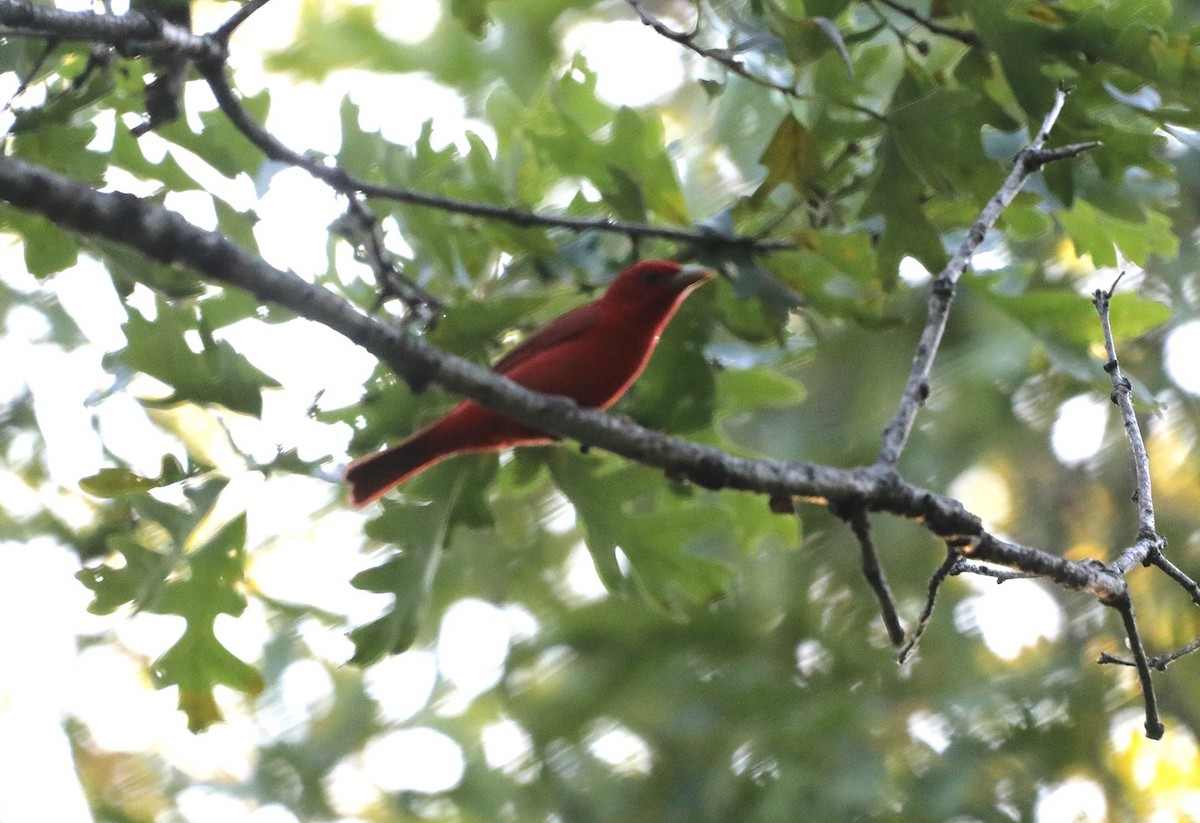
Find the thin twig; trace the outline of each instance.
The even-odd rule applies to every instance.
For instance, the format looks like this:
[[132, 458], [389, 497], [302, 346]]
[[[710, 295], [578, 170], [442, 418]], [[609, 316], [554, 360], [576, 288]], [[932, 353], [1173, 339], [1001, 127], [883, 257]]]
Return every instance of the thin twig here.
[[374, 310], [378, 310], [388, 298], [394, 297], [400, 300], [409, 311], [411, 318], [423, 323], [427, 329], [432, 326], [443, 303], [425, 290], [400, 270], [387, 250], [377, 216], [356, 194], [349, 197], [347, 236], [374, 274], [379, 290]]
[[58, 45], [56, 39], [48, 38], [44, 44], [42, 51], [37, 57], [27, 73], [26, 77], [21, 79], [17, 87], [9, 98], [0, 109], [0, 113], [8, 112], [13, 106], [18, 98], [28, 90], [30, 80], [40, 72], [49, 56]]
[[252, 15], [266, 4], [270, 0], [249, 0], [241, 6], [223, 23], [211, 33], [212, 37], [226, 47], [234, 31]]
[[936, 23], [929, 19], [923, 17], [914, 9], [892, 0], [877, 0], [879, 2], [923, 27], [932, 33], [950, 38], [972, 47], [980, 45], [979, 37], [973, 32], [949, 27]]
[[796, 248], [791, 240], [759, 240], [754, 238], [727, 234], [708, 229], [688, 229], [655, 226], [605, 218], [576, 218], [543, 214], [510, 207], [456, 199], [402, 188], [376, 184], [354, 178], [341, 166], [328, 164], [320, 158], [290, 149], [259, 125], [242, 105], [226, 79], [224, 62], [198, 63], [202, 75], [212, 90], [219, 106], [235, 127], [269, 158], [302, 169], [342, 194], [360, 193], [364, 195], [486, 219], [498, 220], [524, 227], [534, 226], [565, 229], [577, 232], [594, 231], [622, 234], [632, 238], [655, 238], [710, 247], [739, 248], [756, 251], [775, 251]]
[[[1149, 659], [1147, 663], [1153, 670], [1164, 671], [1171, 663], [1200, 649], [1200, 638], [1175, 651], [1161, 654]], [[1136, 667], [1136, 662], [1119, 658], [1105, 652], [1100, 654], [1097, 663], [1102, 664], [1112, 664], [1132, 667]]]
[[[796, 100], [812, 100], [813, 96], [798, 91], [795, 86], [778, 83], [753, 72], [727, 50], [703, 47], [696, 42], [696, 31], [688, 32], [676, 31], [646, 11], [638, 0], [625, 0], [638, 15], [642, 23], [663, 37], [681, 46], [706, 59], [716, 62], [731, 72], [755, 84], [781, 93]], [[831, 99], [832, 103], [868, 116], [880, 122], [887, 122], [886, 116], [867, 107], [855, 103]]]
[[1150, 554], [1149, 561], [1166, 574], [1186, 591], [1194, 603], [1200, 606], [1200, 585], [1162, 554], [1161, 546]]
[[960, 557], [954, 567], [950, 572], [951, 577], [966, 574], [972, 574], [994, 578], [998, 584], [1017, 579], [1035, 579], [1040, 576], [1024, 572], [1019, 572], [994, 567], [968, 561]]
[[959, 560], [958, 552], [948, 544], [946, 558], [931, 577], [928, 586], [926, 603], [911, 634], [895, 656], [896, 662], [902, 665], [909, 660], [916, 649], [930, 621], [941, 584], [946, 580]]
[[861, 505], [851, 503], [830, 506], [834, 514], [849, 524], [860, 546], [862, 563], [861, 567], [864, 576], [873, 590], [880, 605], [881, 615], [892, 645], [898, 647], [905, 641], [905, 631], [901, 622], [895, 600], [887, 580], [885, 571], [879, 561], [866, 512]]
[[1122, 272], [1107, 291], [1098, 288], [1094, 293], [1092, 302], [1098, 313], [1103, 330], [1108, 361], [1104, 366], [1112, 384], [1111, 401], [1119, 407], [1124, 421], [1124, 429], [1132, 452], [1136, 481], [1135, 500], [1138, 506], [1139, 526], [1138, 539], [1157, 539], [1157, 535], [1150, 474], [1149, 459], [1131, 398], [1132, 385], [1129, 379], [1122, 374], [1117, 356], [1110, 318], [1111, 299], [1122, 276]]
[[1149, 661], [1142, 643], [1134, 614], [1132, 601], [1126, 591], [1125, 596], [1104, 603], [1120, 612], [1136, 668], [1142, 693], [1146, 716], [1144, 727], [1148, 738], [1156, 740], [1160, 739], [1165, 731], [1158, 713], [1157, 702], [1152, 681]]
[[982, 561], [1019, 570], [1031, 576], [1051, 580], [1067, 588], [1089, 593], [1102, 600], [1120, 597], [1126, 588], [1123, 579], [1107, 565], [1097, 560], [1073, 561], [1000, 538], [982, 530], [978, 536], [961, 535], [956, 538], [940, 533], [959, 553]]
[[1024, 186], [1029, 177], [1049, 162], [1077, 155], [1096, 144], [1083, 144], [1047, 151], [1043, 147], [1062, 110], [1068, 91], [1060, 87], [1050, 108], [1032, 142], [1016, 156], [1013, 168], [1002, 186], [984, 207], [957, 251], [933, 283], [928, 303], [928, 315], [921, 339], [916, 348], [909, 377], [897, 411], [884, 430], [877, 465], [894, 468], [906, 444], [919, 409], [929, 395], [932, 366], [947, 324], [956, 285], [987, 233], [1002, 213]]
[[1093, 295], [1093, 303], [1101, 320], [1108, 360], [1103, 368], [1109, 374], [1112, 387], [1110, 398], [1121, 410], [1125, 432], [1132, 451], [1136, 483], [1134, 498], [1138, 505], [1139, 521], [1138, 539], [1133, 546], [1123, 552], [1110, 566], [1117, 574], [1123, 574], [1138, 564], [1156, 566], [1185, 590], [1194, 603], [1200, 605], [1200, 585], [1168, 559], [1163, 552], [1166, 542], [1157, 532], [1152, 493], [1149, 459], [1131, 398], [1131, 381], [1121, 373], [1110, 321], [1111, 298], [1124, 273], [1122, 272], [1107, 291], [1097, 289]]

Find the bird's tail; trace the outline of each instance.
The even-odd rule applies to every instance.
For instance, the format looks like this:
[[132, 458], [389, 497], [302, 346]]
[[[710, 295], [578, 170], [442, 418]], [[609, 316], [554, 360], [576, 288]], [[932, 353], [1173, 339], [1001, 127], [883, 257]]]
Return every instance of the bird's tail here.
[[436, 438], [418, 435], [412, 439], [382, 451], [359, 458], [348, 465], [343, 476], [350, 487], [350, 499], [355, 508], [360, 508], [377, 499], [396, 486], [449, 455], [445, 449], [432, 442]]

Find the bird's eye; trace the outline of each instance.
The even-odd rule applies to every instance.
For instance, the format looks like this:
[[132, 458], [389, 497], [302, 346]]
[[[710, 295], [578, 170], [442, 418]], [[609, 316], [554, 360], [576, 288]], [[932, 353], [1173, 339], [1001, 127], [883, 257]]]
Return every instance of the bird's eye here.
[[662, 269], [650, 269], [644, 273], [643, 278], [645, 282], [652, 285], [660, 282], [664, 279], [665, 273]]

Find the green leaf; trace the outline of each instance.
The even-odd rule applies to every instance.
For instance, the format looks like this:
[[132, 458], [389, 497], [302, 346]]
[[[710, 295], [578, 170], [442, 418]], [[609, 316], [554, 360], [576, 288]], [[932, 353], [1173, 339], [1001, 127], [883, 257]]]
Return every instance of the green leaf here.
[[152, 609], [156, 613], [181, 615], [187, 622], [184, 632], [177, 642], [151, 666], [152, 683], [159, 689], [174, 685], [179, 687], [179, 707], [187, 716], [190, 731], [197, 732], [222, 719], [212, 694], [215, 685], [223, 685], [252, 696], [260, 694], [265, 685], [258, 671], [228, 651], [214, 635], [215, 618], [222, 613], [238, 617], [245, 608], [245, 598], [236, 590], [243, 576], [246, 523], [244, 513], [226, 524], [201, 547], [187, 555], [188, 575], [167, 583]]
[[[174, 307], [159, 299], [157, 303], [157, 317], [152, 323], [134, 311], [122, 328], [128, 341], [127, 346], [112, 356], [130, 368], [143, 372], [171, 386], [175, 392], [163, 403], [191, 402], [220, 404], [231, 410], [259, 416], [262, 406], [261, 389], [278, 387], [278, 383], [252, 365], [227, 342], [214, 340], [192, 311]], [[201, 352], [193, 352], [184, 336], [189, 333], [199, 334]]]
[[139, 139], [126, 129], [117, 129], [114, 136], [112, 150], [110, 155], [113, 165], [129, 172], [142, 179], [159, 181], [171, 191], [205, 190], [179, 164], [170, 152], [166, 152], [160, 162], [154, 163], [146, 158]]
[[[366, 386], [366, 393], [358, 403], [340, 409], [318, 412], [318, 420], [325, 423], [344, 423], [352, 427], [354, 432], [348, 448], [351, 454], [363, 453], [380, 445], [413, 433], [419, 425], [421, 411], [429, 412], [437, 405], [425, 398], [418, 398], [403, 381], [399, 380], [383, 366], [379, 366]], [[445, 403], [447, 410], [451, 401], [447, 397]], [[438, 390], [430, 389], [429, 394]]]
[[[729, 557], [735, 545], [732, 522], [728, 510], [664, 494], [666, 484], [659, 473], [629, 463], [613, 468], [614, 461], [599, 461], [561, 449], [548, 456], [552, 475], [561, 492], [572, 502], [586, 530], [587, 544], [600, 576], [608, 588], [615, 591], [636, 591], [669, 614], [681, 616], [724, 595], [730, 579]], [[630, 562], [630, 576], [625, 576], [616, 555], [619, 548]]]
[[[880, 215], [885, 224], [876, 249], [879, 279], [888, 290], [896, 284], [900, 260], [906, 256], [913, 256], [931, 271], [939, 271], [945, 264], [947, 257], [940, 234], [924, 208], [929, 187], [918, 171], [927, 171], [940, 185], [945, 185], [944, 173], [934, 159], [939, 150], [932, 146], [921, 147], [920, 138], [904, 134], [906, 125], [927, 137], [928, 125], [920, 126], [920, 119], [909, 114], [886, 130], [877, 150], [876, 172], [862, 209], [863, 216]], [[907, 72], [893, 99], [892, 109], [903, 110], [923, 97], [925, 93], [913, 72]], [[932, 117], [926, 105], [922, 118]], [[939, 113], [938, 122], [947, 122]], [[945, 149], [940, 157], [945, 160]]]
[[105, 498], [114, 498], [129, 494], [140, 494], [152, 489], [172, 484], [185, 479], [189, 476], [173, 455], [167, 453], [162, 459], [160, 475], [156, 478], [150, 478], [135, 474], [126, 467], [102, 468], [94, 475], [80, 479], [79, 484], [83, 491], [94, 496]]
[[201, 295], [205, 290], [205, 285], [194, 273], [179, 265], [167, 265], [149, 259], [126, 246], [95, 238], [88, 238], [87, 242], [98, 256], [103, 260], [114, 279], [114, 284], [120, 293], [128, 294], [136, 283], [141, 283], [160, 295], [171, 300]]
[[[102, 101], [114, 91], [116, 85], [110, 68], [94, 68], [86, 78], [72, 77], [70, 84], [65, 83], [59, 88], [51, 88], [46, 102], [35, 108], [17, 110], [10, 132], [13, 135], [47, 129], [56, 126], [69, 126], [84, 121], [95, 114], [96, 103]], [[16, 48], [11, 40], [6, 46], [5, 51]], [[21, 76], [26, 76], [26, 71], [20, 71]], [[82, 80], [82, 85], [75, 85]]]
[[[820, 22], [812, 18], [800, 18], [792, 16], [773, 4], [769, 6], [771, 29], [779, 38], [786, 50], [788, 57], [794, 66], [804, 66], [816, 60], [832, 48], [839, 50], [845, 61], [845, 45], [837, 28], [827, 18]], [[808, 13], [807, 4], [803, 10], [793, 10], [798, 13]], [[834, 12], [831, 16], [836, 16], [836, 3], [830, 7]]]
[[1143, 267], [1153, 253], [1169, 259], [1178, 253], [1179, 241], [1172, 231], [1170, 218], [1160, 213], [1149, 213], [1143, 222], [1133, 223], [1111, 216], [1083, 200], [1076, 200], [1073, 210], [1057, 215], [1080, 255], [1089, 254], [1096, 266], [1116, 266], [1118, 261], [1115, 252], [1119, 249], [1126, 259]]
[[704, 345], [711, 333], [712, 313], [705, 310], [706, 299], [696, 294], [686, 302], [664, 332], [643, 374], [616, 407], [618, 412], [629, 415], [646, 427], [665, 432], [695, 432], [708, 428], [711, 424], [715, 399], [713, 371], [704, 354]]
[[332, 71], [343, 68], [371, 66], [377, 70], [396, 69], [395, 58], [388, 60], [389, 52], [396, 52], [396, 43], [384, 36], [376, 22], [373, 8], [367, 5], [337, 6], [318, 0], [308, 0], [300, 5], [300, 16], [295, 28], [296, 33], [287, 46], [269, 55], [265, 63], [267, 71], [289, 73], [299, 80], [322, 81]]
[[[984, 292], [990, 302], [1001, 308], [1023, 325], [1039, 336], [1060, 344], [1066, 343], [1085, 350], [1102, 339], [1098, 316], [1089, 298], [1070, 289], [1042, 290], [1032, 291], [1017, 295], [1004, 295], [987, 288]], [[1138, 337], [1168, 322], [1172, 312], [1167, 305], [1131, 292], [1118, 292], [1110, 301], [1110, 320], [1114, 336], [1118, 339], [1130, 339]]]
[[80, 181], [99, 186], [103, 184], [107, 161], [104, 154], [88, 150], [88, 146], [96, 137], [96, 126], [91, 123], [75, 125], [46, 126], [15, 136], [12, 141], [13, 155], [35, 164], [42, 165], [66, 174]]
[[798, 242], [801, 247], [817, 255], [832, 265], [840, 272], [860, 283], [870, 283], [875, 279], [877, 262], [875, 253], [869, 236], [862, 232], [850, 233], [838, 233], [830, 231], [809, 231], [801, 233], [798, 237]]
[[388, 655], [401, 652], [410, 647], [417, 637], [455, 509], [460, 499], [467, 477], [460, 464], [434, 466], [405, 486], [406, 494], [429, 496], [426, 503], [396, 503], [384, 500], [382, 514], [369, 522], [366, 531], [373, 540], [396, 545], [400, 550], [382, 564], [359, 573], [350, 581], [355, 587], [367, 591], [392, 595], [393, 601], [384, 616], [351, 631], [350, 636], [355, 645], [355, 652], [350, 662], [364, 667]]
[[727, 369], [716, 372], [717, 397], [720, 401], [719, 408], [720, 414], [733, 414], [770, 407], [795, 405], [803, 401], [807, 395], [803, 384], [772, 369], [760, 368]]
[[497, 344], [504, 333], [523, 328], [527, 331], [537, 328], [540, 317], [537, 311], [546, 305], [550, 297], [493, 297], [489, 299], [463, 301], [448, 309], [428, 337], [432, 344], [485, 364], [498, 359]]
[[91, 495], [104, 498], [111, 498], [130, 493], [140, 493], [159, 486], [158, 480], [138, 475], [126, 468], [103, 468], [93, 475], [79, 479], [80, 489]]
[[[189, 562], [183, 550], [190, 535], [209, 513], [218, 495], [228, 485], [224, 479], [209, 481], [185, 491], [192, 507], [183, 508], [162, 502], [143, 494], [131, 499], [131, 506], [142, 522], [155, 523], [165, 530], [167, 540], [154, 540], [153, 548], [140, 542], [154, 537], [125, 531], [111, 535], [106, 544], [107, 551], [119, 553], [124, 561], [118, 566], [103, 564], [86, 568], [76, 574], [76, 578], [96, 594], [88, 610], [100, 614], [110, 613], [123, 604], [130, 603], [137, 609], [154, 609], [168, 579], [180, 565]], [[163, 459], [163, 479], [172, 478], [181, 471], [175, 458], [168, 456]]]
[[50, 275], [74, 265], [78, 258], [79, 242], [75, 236], [41, 217], [14, 209], [3, 204], [0, 208], [0, 228], [20, 236], [23, 248], [25, 265], [30, 274], [40, 278]]
[[[688, 212], [674, 164], [666, 148], [668, 142], [662, 120], [657, 114], [637, 111], [629, 107], [622, 107], [613, 112], [595, 100], [595, 77], [578, 58], [570, 70], [532, 112], [525, 110], [526, 133], [536, 149], [563, 174], [577, 176], [588, 180], [599, 190], [609, 207], [626, 219], [645, 220], [650, 215], [674, 224], [690, 223]], [[595, 134], [608, 126], [608, 140], [599, 139]]]
[[[232, 178], [244, 173], [256, 178], [256, 173], [265, 162], [259, 149], [246, 138], [218, 108], [200, 113], [201, 131], [194, 133], [184, 117], [155, 130], [158, 135], [195, 154], [223, 175]], [[240, 102], [254, 120], [260, 124], [265, 122], [270, 106], [269, 92], [265, 90], [256, 95], [241, 98]]]
[[824, 170], [819, 148], [812, 133], [792, 115], [788, 114], [783, 118], [759, 159], [760, 163], [767, 168], [767, 175], [753, 197], [753, 202], [762, 203], [768, 194], [780, 184], [790, 184], [798, 193], [808, 196], [823, 176]]
[[87, 610], [96, 614], [109, 614], [128, 602], [142, 609], [151, 604], [174, 566], [175, 558], [143, 546], [127, 534], [114, 534], [107, 541], [108, 551], [120, 553], [124, 563], [119, 566], [102, 565], [86, 568], [76, 573], [75, 578], [95, 594]]

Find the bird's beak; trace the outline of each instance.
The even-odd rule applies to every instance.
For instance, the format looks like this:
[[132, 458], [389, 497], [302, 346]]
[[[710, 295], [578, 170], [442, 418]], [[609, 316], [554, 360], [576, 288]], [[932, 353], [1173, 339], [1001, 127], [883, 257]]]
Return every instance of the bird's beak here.
[[717, 273], [714, 269], [699, 265], [687, 265], [671, 278], [681, 291], [688, 291], [716, 277]]

